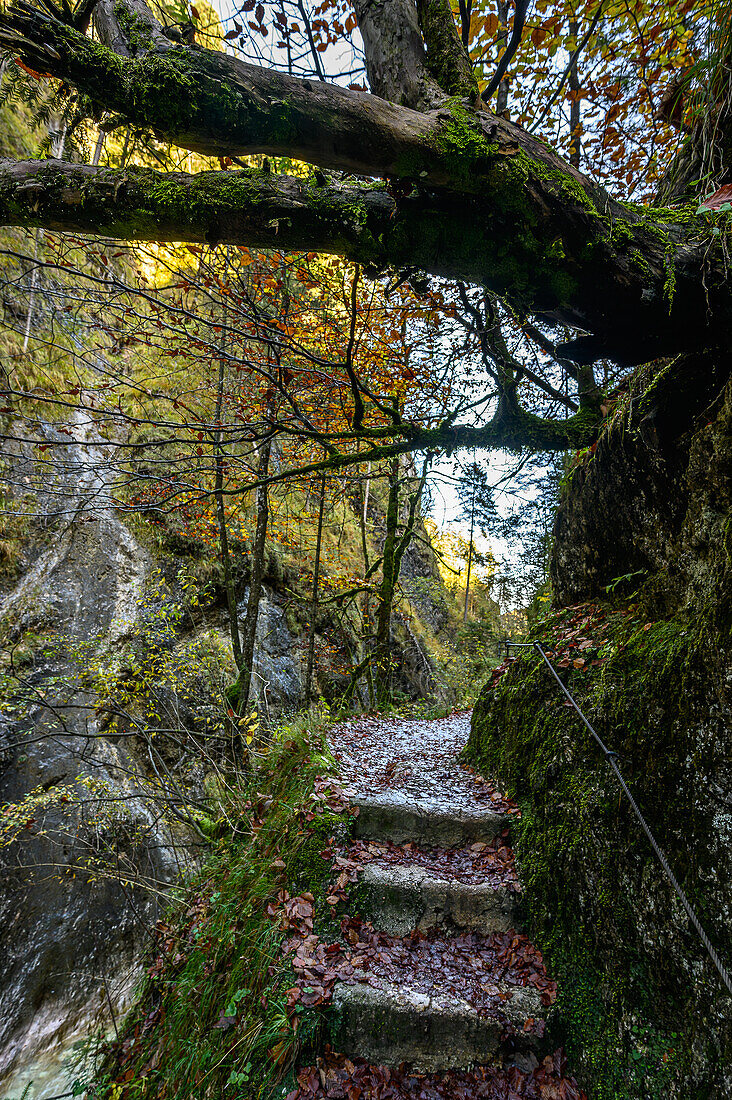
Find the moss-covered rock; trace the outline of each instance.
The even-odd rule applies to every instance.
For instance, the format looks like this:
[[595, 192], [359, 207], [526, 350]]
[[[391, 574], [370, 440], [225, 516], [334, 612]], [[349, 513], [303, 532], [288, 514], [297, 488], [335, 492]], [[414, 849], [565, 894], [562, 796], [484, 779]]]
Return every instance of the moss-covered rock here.
[[[732, 513], [732, 385], [719, 383], [720, 357], [701, 358], [692, 384], [673, 386], [681, 365], [669, 363], [663, 384], [643, 389], [642, 373], [625, 410], [568, 482], [556, 525], [552, 572], [555, 602], [565, 607], [537, 625], [535, 636], [562, 661], [566, 682], [605, 742], [620, 754], [620, 768], [716, 949], [730, 969], [732, 806], [732, 560], [729, 535]], [[475, 711], [468, 755], [473, 763], [497, 776], [523, 806], [515, 844], [526, 888], [525, 914], [529, 929], [546, 952], [562, 990], [557, 1027], [595, 1100], [666, 1098], [716, 1100], [732, 1095], [732, 1002], [601, 753], [569, 709], [536, 652], [525, 654], [483, 690]], [[607, 589], [616, 594], [637, 589], [622, 609], [607, 602]]]
[[347, 841], [351, 819], [344, 806], [329, 810], [326, 797], [313, 798], [316, 779], [334, 769], [321, 737], [298, 722], [282, 730], [250, 783], [219, 786], [228, 831], [220, 832], [199, 876], [188, 882], [155, 930], [140, 996], [113, 1043], [101, 1046], [92, 1088], [94, 1096], [110, 1100], [123, 1096], [140, 1100], [164, 1095], [172, 1100], [225, 1095], [233, 1100], [284, 1097], [292, 1087], [294, 1060], [315, 1042], [324, 1021], [322, 1008], [297, 1006], [287, 997], [296, 978], [283, 946], [292, 929], [283, 918], [282, 902], [292, 894], [311, 899], [316, 930], [333, 939], [338, 921], [325, 899], [327, 882], [333, 877], [328, 849], [333, 837]]
[[645, 571], [648, 576], [642, 596], [656, 614], [667, 614], [702, 603], [710, 616], [729, 620], [729, 594], [732, 590], [727, 533], [732, 505], [732, 394], [726, 357], [717, 352], [693, 357], [680, 357], [659, 369], [658, 363], [638, 372], [616, 397], [617, 402], [595, 449], [578, 462], [567, 484], [555, 523], [551, 575], [555, 600], [561, 607], [605, 594], [605, 588], [624, 575]]
[[[563, 701], [542, 660], [533, 652], [519, 659], [494, 686], [486, 686], [475, 710], [468, 754], [470, 761], [501, 779], [523, 807], [516, 831], [516, 852], [526, 889], [524, 907], [529, 928], [547, 954], [561, 989], [558, 1030], [595, 1100], [656, 1097], [723, 1099], [732, 1089], [732, 1036], [730, 1000], [600, 751]], [[620, 768], [715, 946], [724, 955], [732, 916], [732, 878], [729, 865], [732, 819], [729, 811], [730, 707], [722, 692], [725, 664], [709, 658], [722, 639], [680, 618], [646, 624], [636, 613], [607, 615], [600, 665], [566, 673], [569, 686], [603, 738], [620, 754]], [[545, 623], [539, 636], [548, 648], [566, 633], [567, 612]]]

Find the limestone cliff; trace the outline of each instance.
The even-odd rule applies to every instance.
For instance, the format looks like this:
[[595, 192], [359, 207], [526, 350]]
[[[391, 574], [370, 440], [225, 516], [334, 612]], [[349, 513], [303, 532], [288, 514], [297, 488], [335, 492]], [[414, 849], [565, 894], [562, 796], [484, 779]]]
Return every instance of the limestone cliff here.
[[[536, 625], [534, 636], [551, 650], [564, 678], [605, 741], [616, 751], [628, 783], [726, 965], [732, 966], [729, 931], [732, 921], [732, 604], [732, 388], [717, 360], [699, 364], [693, 391], [674, 389], [672, 364], [661, 387], [644, 390], [642, 377], [592, 454], [585, 457], [568, 482], [556, 522], [552, 569], [555, 611]], [[583, 728], [566, 708], [546, 668], [533, 653], [522, 657], [485, 687], [475, 711], [469, 752], [471, 759], [498, 775], [523, 804], [516, 846], [526, 889], [525, 910], [563, 988], [558, 1027], [596, 1100], [662, 1098], [720, 1100], [732, 1094], [732, 1004], [606, 764]]]
[[[141, 952], [171, 885], [196, 863], [215, 824], [206, 816], [210, 792], [230, 763], [224, 691], [235, 675], [217, 558], [211, 548], [136, 517], [126, 524], [115, 508], [107, 478], [108, 456], [89, 421], [78, 413], [68, 423], [40, 424], [27, 443], [7, 444], [1, 461], [8, 519], [0, 594], [3, 657], [0, 704], [0, 800], [7, 808], [0, 833], [0, 930], [5, 954], [0, 989], [0, 1094], [20, 1093], [29, 1077], [46, 1082], [33, 1096], [58, 1094], [57, 1056], [93, 1026], [107, 1027], [126, 1008], [139, 970]], [[268, 721], [302, 704], [308, 603], [297, 599], [297, 563], [271, 552], [259, 614], [254, 669], [259, 710]], [[404, 604], [395, 618], [394, 641], [403, 649], [398, 686], [412, 698], [433, 693], [440, 674], [429, 649], [441, 613], [450, 620], [429, 548], [408, 557], [408, 579], [427, 625], [412, 625]], [[342, 623], [324, 608], [317, 623], [318, 638], [332, 645], [334, 656], [320, 667], [319, 688], [331, 698], [342, 684], [349, 651]], [[241, 615], [247, 600], [246, 560], [238, 560]], [[14, 511], [26, 514], [12, 527]]]

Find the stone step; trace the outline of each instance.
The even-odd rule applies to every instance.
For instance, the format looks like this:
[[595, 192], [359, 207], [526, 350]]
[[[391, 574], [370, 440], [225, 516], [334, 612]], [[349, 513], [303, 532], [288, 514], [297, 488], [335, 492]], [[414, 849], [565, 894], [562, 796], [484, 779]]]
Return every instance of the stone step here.
[[351, 794], [350, 801], [359, 807], [359, 814], [355, 820], [355, 835], [362, 838], [388, 840], [397, 844], [412, 842], [420, 845], [448, 848], [466, 846], [477, 841], [488, 841], [503, 831], [510, 823], [509, 816], [484, 807], [462, 810], [437, 801], [409, 799], [396, 792], [384, 792], [377, 795]]
[[492, 887], [481, 884], [466, 884], [457, 880], [437, 877], [423, 866], [407, 865], [383, 865], [372, 863], [365, 867], [361, 880], [364, 893], [365, 912], [376, 929], [397, 936], [403, 936], [412, 931], [440, 927], [475, 930], [484, 933], [508, 931], [515, 923], [516, 894], [503, 885]]
[[[472, 1005], [456, 997], [426, 995], [404, 987], [385, 983], [381, 989], [360, 983], [351, 985], [338, 983], [334, 995], [335, 1018], [333, 1035], [334, 1049], [350, 1057], [362, 1057], [374, 1063], [391, 1066], [407, 1063], [418, 1072], [432, 1072], [453, 1068], [468, 1069], [474, 1065], [491, 1063], [501, 1054], [505, 1025], [502, 1020], [480, 1016]], [[513, 995], [501, 1005], [501, 1010], [517, 1029], [510, 1044], [511, 1058], [517, 1061], [538, 1049], [540, 1042], [534, 1030], [523, 1032], [524, 1021], [541, 1019], [544, 1012], [537, 991], [530, 987], [509, 987]]]

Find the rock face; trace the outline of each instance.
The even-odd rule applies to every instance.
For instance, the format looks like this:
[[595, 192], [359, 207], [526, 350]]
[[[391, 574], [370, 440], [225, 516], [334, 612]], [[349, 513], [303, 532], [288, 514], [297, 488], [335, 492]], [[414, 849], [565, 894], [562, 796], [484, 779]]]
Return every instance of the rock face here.
[[[258, 701], [260, 708], [268, 715], [293, 713], [302, 702], [304, 689], [302, 677], [302, 657], [299, 646], [288, 628], [285, 614], [272, 590], [265, 587], [260, 600], [257, 622], [256, 641], [252, 683], [252, 697]], [[248, 587], [238, 608], [242, 625], [246, 609]]]
[[718, 603], [726, 614], [729, 607], [729, 522], [732, 499], [732, 383], [719, 381], [722, 369], [704, 360], [695, 365], [686, 360], [675, 368], [669, 366], [663, 391], [629, 401], [630, 411], [600, 438], [596, 449], [572, 475], [556, 517], [551, 566], [552, 591], [560, 607], [605, 595], [606, 586], [631, 573], [628, 584], [618, 586], [620, 596], [638, 588], [647, 579], [654, 578], [645, 595], [656, 599], [655, 612], [663, 614], [694, 605]]
[[[577, 670], [571, 665], [561, 674], [606, 743], [615, 751], [634, 795], [728, 970], [732, 969], [729, 930], [732, 925], [732, 561], [732, 383], [714, 393], [700, 367], [697, 392], [641, 402], [599, 442], [595, 455], [570, 478], [556, 523], [552, 577], [558, 611], [536, 630], [548, 649], [566, 646], [570, 620], [586, 623], [594, 605], [560, 610], [581, 601], [606, 599], [605, 587], [616, 582], [613, 599], [598, 610], [608, 624], [597, 665]], [[550, 957], [565, 993], [559, 1008], [569, 1047], [594, 1097], [722, 1100], [732, 1094], [732, 1002], [611, 774], [576, 719], [563, 707], [556, 686], [535, 655], [525, 656], [482, 694], [474, 714], [469, 758], [507, 783], [524, 808], [516, 852], [527, 884], [528, 925]]]
[[[155, 919], [155, 900], [104, 876], [76, 877], [80, 857], [84, 862], [94, 844], [94, 830], [115, 834], [120, 859], [145, 864], [148, 877], [164, 885], [178, 876], [177, 860], [169, 833], [154, 818], [134, 780], [135, 766], [124, 745], [100, 736], [99, 721], [80, 682], [78, 660], [57, 647], [34, 655], [22, 677], [32, 704], [13, 721], [12, 707], [6, 711], [0, 736], [0, 801], [17, 802], [30, 792], [79, 791], [79, 778], [90, 779], [125, 811], [119, 815], [107, 813], [92, 825], [77, 806], [69, 814], [64, 793], [49, 802], [40, 821], [32, 809], [22, 842], [3, 849], [0, 924], [5, 963], [0, 988], [0, 1078], [23, 1085], [23, 1064], [96, 1022], [108, 1025], [110, 1009], [119, 1013], [130, 994], [145, 923]], [[133, 622], [150, 560], [112, 510], [100, 471], [100, 451], [89, 438], [89, 426], [78, 416], [72, 426], [77, 443], [65, 450], [64, 470], [41, 496], [37, 527], [48, 529], [47, 544], [33, 552], [25, 572], [0, 603], [6, 642], [11, 649], [29, 635], [64, 637], [67, 652], [78, 646], [90, 656], [102, 645], [120, 645]], [[17, 481], [35, 476], [29, 456], [16, 455]], [[50, 427], [45, 431], [50, 443], [58, 438]]]
[[[18, 805], [33, 798], [12, 845], [0, 830], [0, 933], [5, 953], [0, 975], [0, 1094], [20, 1092], [34, 1078], [33, 1100], [62, 1093], [67, 1085], [57, 1063], [71, 1041], [124, 1012], [139, 972], [141, 951], [168, 887], [195, 863], [204, 837], [176, 810], [160, 812], [159, 774], [172, 792], [178, 784], [186, 797], [207, 805], [207, 721], [221, 716], [226, 685], [235, 678], [223, 602], [215, 599], [196, 619], [185, 610], [185, 593], [175, 577], [188, 563], [185, 546], [154, 553], [144, 548], [115, 511], [106, 479], [106, 447], [81, 413], [61, 432], [52, 425], [38, 425], [40, 453], [29, 444], [4, 455], [6, 482], [16, 486], [16, 501], [32, 500], [35, 510], [16, 570], [0, 589], [0, 621], [5, 657], [20, 679], [8, 678], [0, 704], [0, 802]], [[294, 712], [302, 702], [305, 646], [288, 616], [284, 585], [271, 576], [260, 601], [253, 687], [263, 716], [272, 719]], [[435, 680], [434, 669], [417, 637], [401, 669], [401, 686], [411, 695], [429, 692]], [[94, 668], [107, 669], [107, 696], [100, 701]], [[422, 557], [410, 563], [411, 577], [432, 566]], [[172, 674], [158, 676], [151, 651]], [[144, 698], [127, 693], [144, 680]], [[248, 593], [243, 587], [239, 612], [243, 617]], [[400, 642], [409, 625], [396, 624]]]

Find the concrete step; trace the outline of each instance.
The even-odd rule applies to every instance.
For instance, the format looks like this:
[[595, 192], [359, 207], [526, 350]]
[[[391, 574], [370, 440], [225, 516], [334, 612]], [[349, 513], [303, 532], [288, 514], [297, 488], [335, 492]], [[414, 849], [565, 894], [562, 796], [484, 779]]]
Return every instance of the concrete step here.
[[365, 867], [361, 880], [365, 898], [365, 912], [376, 929], [397, 936], [403, 936], [412, 931], [440, 927], [475, 930], [484, 933], [507, 930], [515, 925], [516, 894], [503, 885], [496, 888], [480, 884], [466, 884], [454, 879], [439, 878], [420, 865], [383, 865], [372, 863]]
[[359, 814], [355, 821], [355, 835], [364, 838], [386, 840], [399, 844], [409, 841], [425, 846], [433, 846], [446, 848], [466, 846], [477, 841], [488, 841], [503, 831], [510, 823], [509, 816], [484, 807], [465, 809], [447, 806], [444, 802], [406, 798], [398, 792], [383, 792], [377, 795], [354, 794], [350, 796], [351, 802], [359, 807]]
[[[501, 1052], [504, 1021], [479, 1015], [474, 1007], [464, 1000], [447, 996], [429, 996], [404, 987], [384, 983], [382, 989], [363, 984], [338, 983], [334, 995], [335, 1020], [333, 1036], [334, 1048], [350, 1057], [359, 1056], [377, 1064], [393, 1066], [408, 1062], [418, 1072], [432, 1072], [453, 1068], [466, 1068], [495, 1061]], [[540, 1041], [532, 1030], [522, 1031], [526, 1019], [542, 1019], [543, 1011], [538, 992], [530, 987], [506, 987], [513, 995], [501, 1004], [501, 1010], [515, 1026], [516, 1033], [511, 1044], [511, 1056], [520, 1058], [539, 1048]]]

